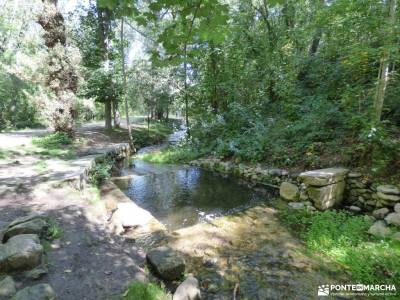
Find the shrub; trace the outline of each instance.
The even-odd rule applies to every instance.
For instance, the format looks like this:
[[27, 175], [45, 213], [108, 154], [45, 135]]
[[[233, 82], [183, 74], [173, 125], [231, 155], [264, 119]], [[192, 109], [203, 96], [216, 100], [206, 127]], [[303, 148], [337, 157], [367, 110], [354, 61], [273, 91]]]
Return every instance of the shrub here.
[[167, 294], [164, 290], [164, 289], [152, 283], [133, 282], [135, 283], [130, 284], [128, 288], [128, 289], [123, 296], [123, 300], [162, 300], [171, 299], [170, 295]]
[[63, 146], [72, 144], [72, 140], [70, 136], [65, 133], [59, 132], [57, 132], [52, 134], [41, 137], [37, 137], [33, 138], [32, 143], [37, 146], [42, 148], [49, 149], [55, 149], [63, 147]]
[[105, 180], [109, 178], [111, 174], [111, 170], [114, 162], [109, 160], [103, 160], [105, 161], [101, 161], [97, 162], [89, 172], [89, 183], [93, 184], [97, 186], [104, 182]]
[[350, 271], [352, 279], [363, 284], [391, 284], [400, 285], [400, 243], [396, 241], [386, 240], [381, 241], [368, 235], [367, 230], [371, 224], [361, 216], [354, 216], [346, 212], [336, 211], [331, 211], [319, 212], [311, 214], [303, 210], [296, 211], [292, 210], [288, 210], [280, 212], [280, 219], [286, 224], [304, 240], [308, 248], [314, 252], [325, 255]]

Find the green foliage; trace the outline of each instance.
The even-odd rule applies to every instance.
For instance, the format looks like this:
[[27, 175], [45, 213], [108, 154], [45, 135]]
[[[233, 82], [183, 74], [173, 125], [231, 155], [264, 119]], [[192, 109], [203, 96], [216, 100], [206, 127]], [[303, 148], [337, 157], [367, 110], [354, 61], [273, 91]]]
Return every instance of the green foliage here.
[[353, 279], [357, 282], [361, 282], [367, 284], [375, 284], [379, 282], [383, 284], [400, 284], [400, 246], [399, 242], [390, 240], [378, 240], [368, 235], [367, 231], [371, 223], [363, 218], [363, 216], [354, 216], [346, 212], [329, 211], [313, 213], [310, 213], [303, 210], [288, 210], [280, 212], [280, 219], [302, 238], [305, 242], [308, 248], [314, 252], [325, 255], [349, 270]]
[[145, 154], [139, 156], [139, 158], [145, 161], [156, 163], [168, 164], [179, 163], [187, 163], [199, 157], [201, 155], [195, 149], [185, 146], [171, 146], [156, 152], [143, 153]]
[[164, 122], [151, 120], [148, 129], [147, 126], [147, 122], [144, 118], [141, 126], [136, 126], [132, 128], [132, 135], [134, 142], [135, 146], [140, 147], [157, 144], [164, 143], [168, 135], [172, 133], [173, 125], [172, 123], [168, 123]]
[[114, 163], [113, 161], [106, 158], [104, 158], [104, 159], [96, 161], [96, 163], [89, 172], [89, 183], [94, 184], [92, 185], [98, 186], [111, 176], [111, 173], [112, 167]]
[[52, 240], [61, 238], [63, 235], [63, 230], [60, 226], [55, 220], [50, 218], [50, 219], [47, 220], [48, 225], [46, 238], [49, 240]]
[[124, 294], [122, 298], [125, 300], [167, 300], [172, 298], [168, 293], [164, 291], [164, 289], [153, 283], [133, 282], [135, 283], [130, 284], [127, 291]]
[[34, 137], [32, 140], [32, 144], [45, 149], [55, 149], [63, 147], [63, 146], [72, 144], [73, 141], [70, 136], [65, 133], [59, 132], [57, 132], [52, 134], [41, 137]]

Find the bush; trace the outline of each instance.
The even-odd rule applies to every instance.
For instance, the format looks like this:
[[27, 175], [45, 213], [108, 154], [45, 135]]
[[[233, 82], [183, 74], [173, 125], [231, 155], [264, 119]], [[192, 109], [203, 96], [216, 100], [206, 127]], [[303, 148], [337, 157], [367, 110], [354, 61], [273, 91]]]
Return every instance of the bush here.
[[104, 159], [106, 160], [97, 162], [89, 172], [89, 183], [93, 184], [97, 186], [104, 182], [107, 179], [111, 176], [111, 172], [112, 168], [114, 162], [109, 160]]
[[320, 253], [327, 256], [331, 259], [349, 270], [353, 279], [357, 282], [365, 284], [391, 284], [400, 285], [400, 243], [396, 241], [386, 240], [382, 241], [372, 237], [367, 234], [367, 230], [371, 224], [365, 220], [362, 216], [354, 216], [346, 212], [334, 211], [329, 211], [313, 213], [309, 213], [303, 210], [296, 211], [292, 210], [289, 210], [280, 212], [280, 219], [286, 224], [304, 240], [308, 248], [316, 253]]
[[46, 149], [54, 149], [61, 148], [66, 145], [70, 145], [73, 142], [70, 136], [65, 133], [60, 132], [56, 132], [56, 133], [41, 137], [37, 137], [33, 138], [32, 143], [37, 146]]
[[135, 283], [130, 284], [128, 288], [128, 289], [123, 296], [123, 300], [162, 300], [171, 299], [170, 295], [169, 295], [160, 287], [152, 283], [133, 282]]
[[172, 147], [164, 148], [157, 152], [146, 153], [140, 156], [142, 160], [155, 163], [186, 163], [199, 157], [201, 155], [196, 150], [188, 146], [170, 146]]

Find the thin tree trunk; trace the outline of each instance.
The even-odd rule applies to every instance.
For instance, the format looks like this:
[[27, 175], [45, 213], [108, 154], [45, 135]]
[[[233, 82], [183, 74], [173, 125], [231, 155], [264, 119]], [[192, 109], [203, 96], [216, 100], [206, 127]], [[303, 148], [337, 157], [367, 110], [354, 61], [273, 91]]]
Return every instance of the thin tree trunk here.
[[[389, 74], [390, 54], [388, 49], [384, 49], [381, 60], [379, 69], [378, 76], [376, 91], [374, 99], [374, 109], [373, 120], [375, 123], [379, 123], [381, 119], [385, 95], [387, 84], [389, 80]], [[391, 35], [393, 34], [393, 27], [395, 23], [396, 19], [396, 12], [397, 0], [390, 0], [389, 5], [389, 13], [388, 24], [390, 31], [388, 35], [388, 39], [392, 39]]]
[[185, 118], [187, 130], [187, 134], [188, 138], [190, 136], [190, 132], [189, 127], [190, 129], [189, 122], [188, 101], [188, 97], [187, 88], [188, 87], [187, 80], [187, 44], [185, 44], [184, 49], [184, 86], [185, 112]]
[[112, 111], [111, 100], [107, 100], [104, 102], [105, 110], [105, 126], [106, 130], [111, 130], [112, 128]]
[[123, 85], [122, 90], [123, 100], [125, 104], [126, 121], [127, 125], [129, 138], [129, 142], [132, 149], [134, 147], [133, 142], [133, 138], [132, 136], [130, 123], [129, 116], [129, 112], [128, 103], [126, 95], [126, 85], [127, 87], [126, 80], [125, 62], [124, 45], [124, 17], [122, 17], [121, 20], [120, 40], [121, 44], [121, 59], [122, 65]]

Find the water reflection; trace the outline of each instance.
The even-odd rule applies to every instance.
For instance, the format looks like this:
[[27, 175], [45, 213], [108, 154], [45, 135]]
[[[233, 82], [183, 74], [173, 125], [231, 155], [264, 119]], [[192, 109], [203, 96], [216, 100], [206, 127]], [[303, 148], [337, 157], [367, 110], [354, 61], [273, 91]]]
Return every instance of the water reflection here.
[[166, 225], [171, 230], [193, 225], [199, 222], [203, 222], [225, 214], [246, 208], [266, 199], [266, 197], [252, 190], [245, 186], [241, 185], [233, 178], [225, 178], [204, 170], [194, 167], [171, 165], [162, 165], [149, 163], [139, 160], [135, 160], [135, 166], [129, 169], [125, 170], [124, 175], [134, 175], [128, 186], [128, 189], [124, 192], [140, 206], [150, 211], [155, 217]]

